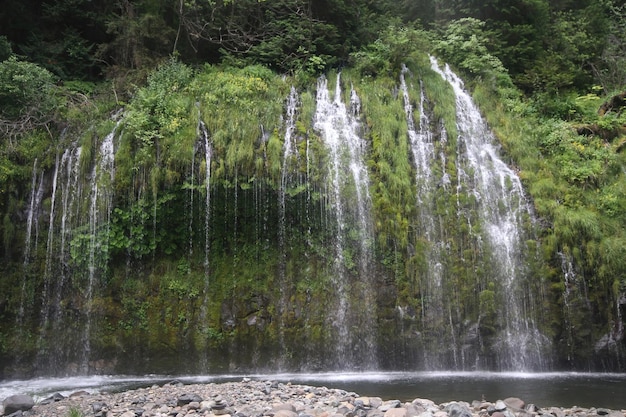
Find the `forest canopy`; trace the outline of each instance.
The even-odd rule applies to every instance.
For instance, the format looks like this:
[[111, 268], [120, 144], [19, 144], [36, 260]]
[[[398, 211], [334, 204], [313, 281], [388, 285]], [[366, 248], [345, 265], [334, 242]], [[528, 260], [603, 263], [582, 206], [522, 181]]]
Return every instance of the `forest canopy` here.
[[[263, 64], [279, 72], [304, 72], [313, 74], [347, 63], [351, 54], [369, 47], [389, 26], [404, 26], [425, 31], [446, 42], [441, 49], [449, 63], [457, 64], [472, 59], [466, 55], [482, 53], [499, 60], [518, 86], [528, 94], [551, 93], [572, 89], [584, 90], [598, 84], [607, 90], [618, 89], [626, 80], [625, 6], [616, 0], [590, 0], [578, 2], [537, 0], [458, 1], [454, 0], [314, 0], [121, 0], [113, 2], [70, 0], [36, 2], [8, 0], [0, 13], [1, 31], [17, 56], [43, 67], [62, 80], [100, 81], [108, 77], [119, 77], [131, 71], [148, 71], [173, 54], [188, 63], [227, 63], [237, 65]], [[7, 45], [4, 41], [0, 54], [6, 56]]]

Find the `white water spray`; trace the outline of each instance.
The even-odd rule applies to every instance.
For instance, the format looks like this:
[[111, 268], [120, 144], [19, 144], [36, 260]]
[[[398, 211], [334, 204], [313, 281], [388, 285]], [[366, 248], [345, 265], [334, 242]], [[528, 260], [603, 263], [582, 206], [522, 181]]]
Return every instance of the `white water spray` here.
[[[336, 230], [334, 246], [335, 257], [333, 283], [336, 302], [333, 314], [333, 325], [336, 331], [337, 359], [343, 368], [356, 367], [358, 362], [368, 362], [366, 366], [375, 367], [375, 352], [374, 331], [366, 327], [375, 326], [374, 300], [372, 278], [369, 270], [372, 229], [370, 212], [371, 202], [369, 191], [369, 178], [365, 163], [365, 151], [366, 145], [360, 135], [360, 100], [353, 88], [350, 93], [350, 108], [343, 102], [340, 78], [338, 73], [335, 88], [334, 99], [331, 100], [326, 77], [321, 77], [317, 82], [317, 105], [314, 121], [314, 127], [320, 134], [329, 152], [328, 195], [329, 205], [336, 222], [335, 226]], [[353, 253], [350, 248], [358, 247], [358, 253]]]
[[463, 151], [459, 156], [459, 163], [465, 163], [466, 169], [459, 176], [460, 185], [475, 198], [478, 205], [484, 236], [492, 254], [493, 279], [501, 298], [498, 306], [501, 332], [499, 349], [501, 369], [513, 370], [546, 369], [546, 364], [542, 354], [547, 348], [548, 341], [536, 328], [534, 315], [534, 301], [524, 287], [525, 267], [523, 259], [525, 237], [522, 225], [525, 218], [533, 218], [518, 175], [499, 158], [495, 138], [488, 128], [473, 100], [464, 89], [463, 82], [447, 66], [442, 70], [434, 57], [431, 57], [431, 68], [452, 86], [456, 98], [458, 142], [458, 149]]

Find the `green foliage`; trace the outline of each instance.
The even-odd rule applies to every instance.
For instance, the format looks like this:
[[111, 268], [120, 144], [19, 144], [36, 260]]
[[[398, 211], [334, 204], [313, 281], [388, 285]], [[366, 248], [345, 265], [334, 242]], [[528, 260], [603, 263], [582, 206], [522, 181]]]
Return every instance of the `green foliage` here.
[[368, 164], [372, 174], [373, 201], [378, 244], [382, 249], [395, 248], [401, 250], [408, 245], [409, 218], [414, 209], [415, 199], [411, 167], [409, 163], [409, 153], [402, 97], [392, 97], [391, 89], [395, 82], [391, 78], [379, 78], [374, 82], [367, 80], [362, 81], [359, 87], [359, 92], [363, 105], [363, 112], [366, 116], [366, 123], [370, 126], [371, 148], [371, 158]]
[[485, 29], [485, 23], [475, 18], [463, 18], [449, 23], [446, 27], [440, 41], [435, 44], [435, 49], [440, 56], [460, 69], [476, 76], [482, 76], [488, 79], [495, 77], [499, 85], [511, 84], [506, 70], [500, 60], [490, 52], [487, 46], [494, 34]]
[[402, 64], [412, 60], [411, 55], [417, 51], [426, 50], [430, 37], [429, 33], [422, 30], [400, 25], [389, 25], [377, 40], [351, 55], [351, 61], [356, 70], [360, 72], [363, 76], [377, 76], [375, 75], [387, 76], [398, 75]]
[[6, 119], [33, 118], [36, 124], [47, 121], [58, 102], [55, 92], [53, 75], [46, 70], [34, 64], [20, 60], [13, 56], [0, 63], [0, 117]]
[[[236, 172], [245, 179], [252, 177], [267, 163], [271, 166], [276, 165], [277, 161], [264, 161], [262, 155], [266, 145], [263, 132], [272, 132], [277, 125], [283, 110], [283, 101], [287, 94], [288, 84], [280, 82], [277, 76], [263, 67], [247, 67], [243, 69], [221, 70], [208, 66], [195, 78], [191, 87], [199, 99], [202, 117], [211, 133], [214, 150], [223, 157], [217, 163], [216, 176], [221, 179], [226, 175], [231, 175]], [[257, 161], [263, 163], [259, 168]]]
[[83, 417], [84, 415], [84, 414], [79, 408], [75, 407], [70, 407], [66, 414], [66, 417]]
[[11, 45], [6, 36], [0, 36], [0, 62], [7, 60], [7, 59], [13, 55], [13, 53]]

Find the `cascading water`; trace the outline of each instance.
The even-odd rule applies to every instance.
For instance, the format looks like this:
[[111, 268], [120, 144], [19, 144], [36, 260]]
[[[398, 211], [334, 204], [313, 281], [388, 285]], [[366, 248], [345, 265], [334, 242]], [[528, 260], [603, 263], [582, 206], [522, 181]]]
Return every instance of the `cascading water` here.
[[281, 168], [281, 181], [279, 191], [279, 226], [278, 234], [280, 255], [278, 284], [281, 289], [280, 300], [278, 301], [277, 312], [279, 319], [279, 347], [282, 352], [280, 356], [282, 359], [286, 350], [284, 339], [284, 332], [283, 319], [288, 301], [287, 284], [287, 265], [288, 251], [286, 243], [287, 236], [286, 225], [288, 187], [294, 186], [291, 180], [291, 173], [297, 169], [294, 165], [292, 160], [297, 153], [295, 146], [294, 137], [299, 102], [299, 98], [296, 89], [292, 85], [286, 104], [286, 118], [284, 122], [285, 128], [283, 147], [283, 154]]
[[[204, 237], [205, 241], [204, 248], [204, 260], [203, 264], [204, 272], [203, 298], [200, 313], [200, 332], [202, 336], [202, 340], [206, 343], [206, 335], [208, 332], [208, 325], [207, 321], [209, 304], [210, 303], [209, 290], [211, 275], [210, 255], [211, 245], [211, 235], [210, 231], [211, 213], [211, 170], [213, 150], [213, 145], [210, 139], [209, 131], [204, 122], [200, 121], [198, 124], [198, 143], [195, 145], [203, 150], [203, 157], [205, 168], [204, 186], [205, 196]], [[205, 370], [208, 366], [208, 359], [206, 350], [206, 346], [202, 346], [205, 351], [201, 356], [201, 369]], [[193, 191], [191, 191], [191, 211], [189, 227], [193, 229]], [[196, 149], [194, 149], [194, 154], [192, 160], [192, 189], [194, 176], [193, 172]], [[189, 247], [191, 257], [193, 245], [190, 240]]]
[[52, 180], [52, 193], [50, 201], [48, 232], [46, 247], [46, 254], [43, 278], [44, 282], [41, 309], [41, 324], [37, 342], [38, 350], [38, 356], [36, 360], [39, 369], [54, 373], [60, 370], [66, 361], [70, 350], [64, 341], [50, 343], [54, 336], [63, 332], [62, 324], [63, 306], [62, 301], [68, 276], [67, 266], [70, 262], [68, 258], [68, 236], [71, 232], [70, 224], [75, 215], [77, 197], [80, 193], [79, 187], [80, 183], [78, 172], [81, 148], [73, 146], [64, 150], [61, 158], [57, 154]]
[[83, 312], [85, 321], [81, 342], [82, 346], [81, 358], [78, 364], [79, 370], [83, 373], [89, 372], [89, 363], [91, 352], [92, 303], [93, 297], [98, 287], [99, 279], [105, 275], [108, 258], [108, 240], [113, 198], [113, 183], [115, 172], [115, 151], [114, 140], [117, 134], [117, 129], [122, 120], [120, 119], [113, 130], [102, 140], [91, 175], [91, 180], [89, 196], [90, 200], [89, 213], [87, 251], [88, 255], [86, 273], [87, 277], [84, 292], [84, 299], [85, 307]]
[[333, 295], [336, 299], [332, 322], [337, 334], [335, 340], [338, 365], [344, 368], [351, 368], [364, 361], [369, 368], [376, 368], [374, 334], [375, 319], [373, 293], [369, 268], [372, 231], [370, 212], [371, 200], [369, 193], [369, 179], [364, 160], [365, 143], [359, 135], [360, 126], [358, 119], [360, 111], [360, 101], [355, 91], [351, 89], [349, 110], [342, 100], [340, 74], [337, 74], [334, 99], [331, 100], [326, 78], [322, 77], [317, 81], [317, 106], [314, 118], [314, 127], [320, 134], [328, 150], [329, 158], [328, 188], [330, 209], [336, 220], [336, 230], [334, 246], [335, 258], [333, 279]]
[[[22, 272], [19, 303], [15, 324], [18, 331], [18, 337], [23, 339], [24, 322], [26, 318], [27, 310], [29, 310], [33, 303], [28, 286], [31, 275], [31, 260], [34, 244], [36, 253], [38, 230], [38, 218], [43, 196], [43, 184], [44, 175], [43, 170], [38, 176], [38, 160], [34, 159], [31, 185], [30, 200], [27, 213], [26, 234], [24, 245]], [[21, 362], [23, 358], [18, 355], [17, 362]], [[35, 229], [34, 236], [33, 240], [33, 228]], [[39, 183], [36, 182], [39, 176]]]
[[522, 226], [524, 219], [533, 217], [525, 197], [519, 177], [499, 158], [495, 144], [495, 139], [459, 78], [447, 66], [442, 70], [434, 57], [431, 57], [432, 69], [452, 86], [456, 99], [458, 146], [463, 151], [458, 156], [457, 164], [462, 164], [466, 179], [459, 175], [459, 181], [465, 181], [460, 186], [476, 200], [485, 241], [490, 252], [492, 270], [487, 285], [493, 284], [499, 297], [498, 311], [500, 334], [497, 349], [499, 367], [504, 370], [518, 370], [547, 369], [548, 365], [543, 355], [549, 344], [536, 325], [536, 301], [524, 286], [525, 278], [524, 255], [525, 233]]
[[[37, 166], [38, 161], [36, 158], [33, 165], [33, 172], [32, 176], [30, 201], [27, 214], [26, 235], [24, 246], [24, 257], [23, 261], [24, 269], [24, 277], [22, 282], [19, 311], [17, 316], [18, 324], [20, 327], [24, 317], [27, 300], [26, 299], [26, 290], [29, 262], [30, 264], [33, 241], [37, 244], [38, 228], [38, 212], [40, 208], [43, 195], [43, 171], [40, 176], [39, 186], [37, 186], [38, 171]], [[35, 229], [35, 239], [33, 239], [33, 226]]]
[[[418, 233], [424, 247], [427, 269], [421, 276], [422, 323], [426, 332], [437, 332], [448, 325], [444, 322], [451, 319], [445, 310], [444, 293], [443, 283], [446, 271], [442, 259], [442, 253], [445, 249], [445, 237], [439, 227], [440, 222], [436, 213], [436, 197], [435, 193], [437, 186], [446, 181], [442, 178], [436, 177], [433, 173], [437, 155], [430, 118], [425, 106], [425, 95], [423, 87], [420, 82], [419, 115], [419, 127], [415, 125], [414, 114], [405, 77], [409, 72], [407, 67], [403, 66], [400, 76], [400, 90], [402, 94], [407, 122], [407, 130], [416, 176], [417, 198], [417, 207], [419, 222]], [[454, 331], [449, 335], [439, 335], [432, 344], [424, 347], [423, 352], [425, 366], [429, 369], [441, 369], [446, 367], [446, 360], [441, 357], [443, 352], [452, 347], [455, 353], [457, 345], [454, 341]], [[442, 166], [445, 178], [445, 153], [441, 152]], [[454, 367], [458, 366], [455, 360]], [[450, 325], [450, 330], [455, 327]]]

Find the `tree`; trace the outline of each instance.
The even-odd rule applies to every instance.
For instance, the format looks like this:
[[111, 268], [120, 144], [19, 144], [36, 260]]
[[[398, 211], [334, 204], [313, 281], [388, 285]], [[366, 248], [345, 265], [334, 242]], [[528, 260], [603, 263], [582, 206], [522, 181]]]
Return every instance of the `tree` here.
[[171, 53], [173, 44], [175, 40], [175, 31], [163, 18], [168, 9], [162, 0], [144, 0], [135, 2], [131, 0], [119, 0], [118, 5], [118, 11], [109, 20], [106, 25], [107, 31], [112, 37], [111, 41], [101, 45], [98, 54], [100, 58], [114, 66], [133, 69], [150, 69], [157, 65], [158, 61]]
[[54, 78], [50, 72], [38, 65], [20, 60], [13, 56], [0, 63], [0, 133], [11, 141], [11, 139], [32, 129], [39, 126], [47, 127], [52, 120], [58, 101], [55, 93]]
[[626, 87], [626, 4], [608, 0], [606, 3], [609, 16], [609, 29], [605, 39], [604, 46], [602, 53], [597, 62], [591, 63], [594, 75], [600, 84], [604, 87], [605, 91], [610, 91]]

